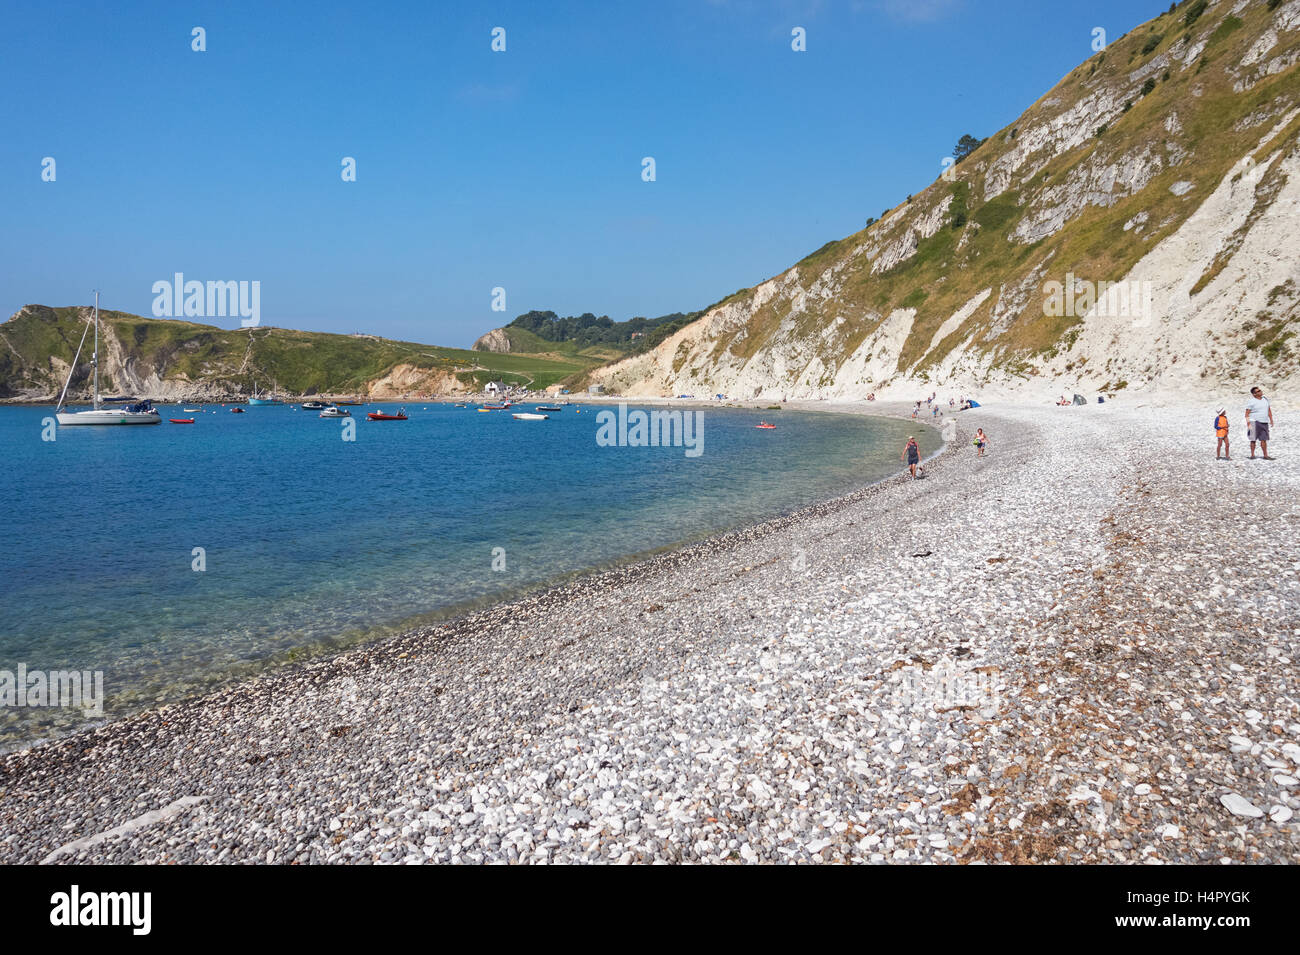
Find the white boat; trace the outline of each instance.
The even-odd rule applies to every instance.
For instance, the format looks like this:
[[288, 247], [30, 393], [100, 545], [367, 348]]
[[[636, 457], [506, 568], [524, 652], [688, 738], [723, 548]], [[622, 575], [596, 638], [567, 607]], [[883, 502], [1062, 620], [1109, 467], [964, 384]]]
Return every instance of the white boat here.
[[334, 418], [351, 417], [351, 413], [334, 405], [330, 405], [320, 412], [319, 418]]
[[64, 411], [64, 403], [71, 378], [75, 371], [81, 350], [89, 328], [83, 333], [56, 409], [56, 420], [60, 426], [106, 425], [161, 424], [161, 416], [152, 406], [151, 401], [145, 400], [116, 407], [107, 407], [100, 394], [98, 368], [98, 307], [99, 293], [95, 292], [94, 327], [95, 333], [93, 357], [94, 379], [93, 408], [87, 410], [75, 411]]
[[513, 413], [512, 418], [519, 420], [545, 420], [549, 418], [549, 415], [543, 414], [525, 413]]

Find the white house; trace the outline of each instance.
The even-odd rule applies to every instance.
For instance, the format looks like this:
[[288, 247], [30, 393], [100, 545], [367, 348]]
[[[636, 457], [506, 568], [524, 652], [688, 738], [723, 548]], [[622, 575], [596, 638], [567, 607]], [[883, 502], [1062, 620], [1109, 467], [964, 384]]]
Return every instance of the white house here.
[[501, 381], [492, 381], [485, 386], [484, 391], [487, 394], [503, 396], [506, 392], [506, 385]]

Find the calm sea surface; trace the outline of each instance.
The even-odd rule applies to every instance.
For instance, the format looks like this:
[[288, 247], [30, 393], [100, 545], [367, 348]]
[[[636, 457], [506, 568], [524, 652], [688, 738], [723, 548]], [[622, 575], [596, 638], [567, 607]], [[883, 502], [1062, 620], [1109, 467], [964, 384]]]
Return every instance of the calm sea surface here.
[[[569, 406], [542, 422], [515, 421], [507, 413], [415, 403], [406, 422], [368, 422], [363, 414], [379, 406], [352, 407], [355, 441], [343, 441], [344, 424], [287, 406], [249, 407], [244, 415], [211, 405], [189, 426], [167, 424], [167, 417], [187, 417], [178, 406], [162, 406], [162, 426], [63, 428], [54, 441], [42, 441], [42, 420], [53, 413], [50, 407], [0, 407], [0, 493], [6, 506], [0, 530], [0, 670], [101, 670], [104, 676], [106, 720], [158, 701], [176, 699], [271, 664], [337, 648], [663, 547], [771, 517], [885, 477], [900, 468], [899, 455], [908, 433], [917, 433], [924, 456], [939, 448], [939, 434], [911, 423], [842, 415], [703, 408], [703, 455], [688, 458], [681, 448], [598, 447], [595, 405]], [[0, 746], [69, 730], [90, 722], [79, 711], [0, 707]], [[779, 426], [774, 432], [754, 429], [764, 416]]]

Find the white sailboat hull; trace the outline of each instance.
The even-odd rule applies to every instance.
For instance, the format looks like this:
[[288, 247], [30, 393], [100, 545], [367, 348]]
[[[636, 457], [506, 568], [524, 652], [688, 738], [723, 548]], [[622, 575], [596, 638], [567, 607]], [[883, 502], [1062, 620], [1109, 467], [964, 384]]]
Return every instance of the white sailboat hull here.
[[101, 400], [99, 376], [99, 316], [98, 312], [99, 292], [95, 291], [94, 326], [95, 335], [92, 362], [94, 370], [94, 408], [78, 411], [63, 411], [64, 404], [89, 328], [83, 334], [76, 351], [56, 407], [56, 419], [59, 426], [111, 425], [145, 425], [161, 423], [161, 415], [147, 401], [126, 407], [101, 407]]
[[60, 426], [105, 425], [144, 425], [161, 423], [161, 415], [155, 411], [147, 412], [134, 412], [106, 408], [73, 412], [57, 412], [57, 421]]

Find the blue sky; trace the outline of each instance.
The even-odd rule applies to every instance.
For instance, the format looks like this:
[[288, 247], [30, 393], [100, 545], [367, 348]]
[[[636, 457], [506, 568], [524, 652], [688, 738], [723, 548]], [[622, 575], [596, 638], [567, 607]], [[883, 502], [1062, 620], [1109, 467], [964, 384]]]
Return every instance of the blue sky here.
[[[772, 275], [932, 182], [960, 134], [987, 135], [1008, 123], [1091, 52], [1092, 28], [1102, 26], [1112, 40], [1169, 5], [1141, 0], [824, 0], [657, 0], [651, 3], [240, 3], [6, 4], [0, 15], [0, 60], [6, 67], [0, 117], [0, 318], [28, 303], [80, 305], [99, 287], [106, 307], [150, 315], [153, 283], [183, 271], [187, 279], [260, 281], [262, 324], [372, 334], [457, 346], [531, 308], [626, 317], [693, 310]], [[506, 289], [506, 313], [491, 311], [492, 288]], [[343, 156], [356, 158], [356, 182], [341, 180]], [[806, 29], [807, 51], [791, 51], [792, 28]], [[506, 29], [506, 52], [491, 51], [491, 30]], [[42, 159], [55, 158], [57, 180], [42, 182]], [[645, 156], [655, 157], [657, 181], [641, 180]], [[190, 49], [195, 26], [206, 30], [206, 52]]]

